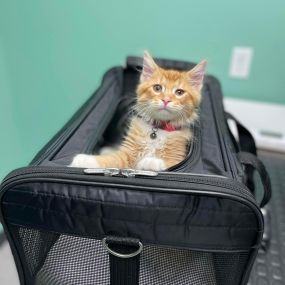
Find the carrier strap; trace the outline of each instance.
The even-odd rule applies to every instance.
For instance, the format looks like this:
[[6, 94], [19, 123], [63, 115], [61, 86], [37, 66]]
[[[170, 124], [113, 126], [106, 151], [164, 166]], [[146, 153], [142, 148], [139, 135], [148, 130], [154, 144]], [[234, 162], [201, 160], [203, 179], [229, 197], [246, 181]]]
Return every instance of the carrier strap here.
[[[115, 256], [111, 254], [109, 254], [110, 262], [110, 284], [113, 285], [135, 285], [139, 284], [139, 256], [137, 256], [127, 259], [123, 259]], [[120, 249], [121, 250], [123, 249], [123, 245]]]
[[239, 152], [237, 155], [241, 163], [247, 166], [250, 166], [257, 170], [261, 179], [263, 185], [264, 193], [260, 205], [261, 208], [265, 206], [269, 201], [271, 197], [271, 191], [272, 193], [270, 178], [263, 163], [258, 159], [258, 157], [253, 154], [246, 152]]
[[[239, 151], [247, 152], [251, 153], [255, 155], [257, 154], [257, 151], [254, 139], [250, 132], [235, 118], [232, 114], [225, 112], [226, 119], [230, 119], [234, 121], [236, 125], [238, 133], [238, 139], [239, 137], [238, 143], [235, 139], [229, 128], [229, 130], [233, 141], [235, 143], [238, 150]], [[253, 178], [254, 172], [254, 168], [250, 165], [246, 165], [245, 167], [245, 171], [247, 175], [247, 179], [246, 184], [253, 194], [255, 193], [255, 189], [254, 176]]]
[[136, 239], [129, 238], [111, 237], [107, 237], [102, 241], [105, 247], [109, 253], [110, 273], [110, 285], [138, 285], [139, 283], [140, 255], [142, 248], [142, 244]]
[[225, 112], [225, 115], [227, 119], [230, 119], [234, 121], [236, 125], [238, 131], [239, 141], [239, 146], [241, 151], [243, 151], [251, 153], [255, 155], [257, 154], [257, 151], [254, 139], [250, 132], [231, 114], [227, 112]]

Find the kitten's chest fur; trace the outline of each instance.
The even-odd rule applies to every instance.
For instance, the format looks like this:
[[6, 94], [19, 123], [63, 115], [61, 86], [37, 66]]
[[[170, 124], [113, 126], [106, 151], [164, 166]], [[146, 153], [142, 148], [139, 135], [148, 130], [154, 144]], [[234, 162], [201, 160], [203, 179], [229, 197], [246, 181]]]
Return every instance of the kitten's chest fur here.
[[151, 138], [151, 135], [154, 131], [153, 126], [147, 123], [139, 118], [136, 117], [132, 119], [128, 136], [128, 140], [124, 143], [130, 144], [136, 148], [137, 152], [137, 157], [134, 163], [135, 165], [142, 159], [146, 157], [159, 158], [163, 159], [167, 165], [171, 166], [178, 163], [184, 159], [186, 154], [187, 145], [191, 139], [191, 132], [189, 128], [184, 128], [179, 130], [168, 132], [158, 128], [155, 132], [156, 134], [156, 138]]
[[[151, 126], [142, 121], [138, 121], [137, 126], [141, 131], [141, 138], [139, 142], [141, 150], [141, 155], [144, 156], [155, 156], [156, 151], [160, 150], [164, 150], [163, 149], [166, 143], [170, 138], [169, 134], [166, 132], [159, 129], [156, 130]], [[153, 133], [155, 132], [156, 137], [155, 138], [151, 138], [151, 134]]]

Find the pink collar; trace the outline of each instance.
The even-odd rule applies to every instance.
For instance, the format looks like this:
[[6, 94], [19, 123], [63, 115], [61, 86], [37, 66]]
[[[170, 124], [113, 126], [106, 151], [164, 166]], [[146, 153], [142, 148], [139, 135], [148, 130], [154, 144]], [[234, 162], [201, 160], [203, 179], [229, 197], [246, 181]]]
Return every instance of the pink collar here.
[[172, 124], [169, 122], [165, 121], [161, 121], [158, 125], [154, 125], [158, 128], [168, 132], [172, 132], [174, 131], [181, 130], [181, 127], [176, 126]]

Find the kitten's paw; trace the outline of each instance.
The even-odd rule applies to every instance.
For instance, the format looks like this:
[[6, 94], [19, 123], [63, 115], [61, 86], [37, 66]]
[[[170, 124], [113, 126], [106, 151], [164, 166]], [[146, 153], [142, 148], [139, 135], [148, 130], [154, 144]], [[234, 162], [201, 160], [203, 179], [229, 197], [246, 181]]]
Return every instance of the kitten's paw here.
[[90, 168], [98, 168], [100, 167], [94, 155], [79, 154], [74, 157], [72, 163], [68, 166], [73, 167]]
[[136, 168], [139, 169], [144, 170], [161, 171], [166, 169], [166, 166], [163, 160], [158, 158], [152, 157], [146, 157], [139, 161]]

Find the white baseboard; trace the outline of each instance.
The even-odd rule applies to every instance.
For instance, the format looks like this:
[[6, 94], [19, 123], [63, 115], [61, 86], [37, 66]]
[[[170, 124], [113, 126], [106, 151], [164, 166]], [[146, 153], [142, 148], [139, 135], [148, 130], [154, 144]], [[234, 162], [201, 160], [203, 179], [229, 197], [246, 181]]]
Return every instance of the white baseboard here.
[[277, 151], [285, 152], [285, 105], [280, 105], [268, 103], [263, 103], [254, 101], [244, 100], [229, 98], [224, 98], [224, 103], [226, 111], [231, 113], [246, 127], [247, 127], [254, 137], [257, 145], [259, 148]]

